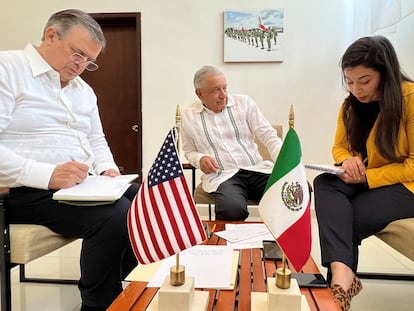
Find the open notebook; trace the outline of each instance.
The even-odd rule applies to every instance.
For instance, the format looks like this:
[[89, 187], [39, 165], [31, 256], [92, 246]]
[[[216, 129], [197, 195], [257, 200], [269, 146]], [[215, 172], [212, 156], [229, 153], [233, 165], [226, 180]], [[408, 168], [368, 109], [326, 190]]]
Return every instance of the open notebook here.
[[76, 205], [92, 205], [107, 204], [115, 201], [119, 199], [129, 187], [131, 182], [137, 178], [138, 178], [138, 174], [127, 174], [115, 177], [101, 176], [103, 175], [93, 176], [89, 176], [81, 183], [69, 188], [59, 190], [54, 193], [53, 198], [54, 200], [58, 200], [65, 203]]

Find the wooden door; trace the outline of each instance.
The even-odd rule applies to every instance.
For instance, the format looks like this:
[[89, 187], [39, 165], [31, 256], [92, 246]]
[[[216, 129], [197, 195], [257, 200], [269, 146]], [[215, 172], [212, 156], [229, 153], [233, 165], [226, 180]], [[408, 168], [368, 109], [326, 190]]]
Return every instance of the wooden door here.
[[98, 58], [99, 70], [92, 72], [85, 71], [82, 76], [94, 90], [97, 95], [100, 114], [105, 134], [116, 161], [122, 173], [139, 173], [142, 178], [142, 142], [141, 79], [141, 48], [140, 13], [103, 13], [101, 14], [90, 14], [102, 27], [107, 43], [106, 49]]

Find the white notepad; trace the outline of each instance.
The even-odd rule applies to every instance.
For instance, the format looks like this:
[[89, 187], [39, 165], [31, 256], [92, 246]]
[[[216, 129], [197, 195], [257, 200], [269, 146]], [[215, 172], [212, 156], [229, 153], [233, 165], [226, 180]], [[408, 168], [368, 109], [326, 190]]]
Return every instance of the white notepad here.
[[[65, 201], [69, 204], [73, 201], [73, 205], [87, 205], [88, 201], [92, 205], [97, 205], [93, 202], [113, 202], [120, 198], [129, 187], [131, 181], [135, 180], [138, 176], [138, 174], [127, 174], [114, 177], [104, 176], [100, 175], [96, 176], [89, 176], [81, 183], [69, 188], [61, 189], [54, 193], [53, 198], [54, 200]], [[79, 202], [86, 202], [84, 204]]]

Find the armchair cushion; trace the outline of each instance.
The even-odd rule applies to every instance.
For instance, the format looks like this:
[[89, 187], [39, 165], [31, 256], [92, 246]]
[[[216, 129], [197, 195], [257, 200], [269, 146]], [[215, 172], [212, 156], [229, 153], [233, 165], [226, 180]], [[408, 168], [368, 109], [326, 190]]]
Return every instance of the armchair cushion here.
[[414, 261], [414, 218], [409, 218], [405, 219], [394, 221], [389, 224], [380, 232], [376, 236], [395, 249], [407, 257]]
[[12, 263], [24, 264], [51, 252], [75, 240], [75, 239], [66, 238], [52, 231], [45, 226], [28, 224], [10, 224], [10, 247], [11, 251], [10, 255]]

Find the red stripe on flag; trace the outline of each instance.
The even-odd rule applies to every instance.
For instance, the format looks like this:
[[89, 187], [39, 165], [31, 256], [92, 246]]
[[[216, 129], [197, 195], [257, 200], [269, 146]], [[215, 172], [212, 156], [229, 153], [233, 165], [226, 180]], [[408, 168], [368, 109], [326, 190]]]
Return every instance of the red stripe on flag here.
[[[146, 228], [144, 233], [144, 227], [139, 225], [137, 225], [137, 232], [139, 244], [137, 245], [140, 245], [146, 257], [150, 262], [154, 261], [153, 256], [152, 258], [150, 246], [146, 243], [145, 234], [146, 232], [146, 234], [151, 236], [151, 228]], [[148, 219], [146, 201], [142, 199], [145, 197], [146, 186], [142, 186], [144, 187], [141, 189], [143, 190], [138, 193], [139, 201], [142, 204], [137, 203], [137, 206], [136, 211], [137, 209], [136, 218], [139, 219], [144, 219], [137, 222], [138, 224], [142, 224], [143, 223], [148, 224], [146, 220]], [[153, 250], [154, 247], [151, 245]], [[146, 185], [146, 182], [144, 182], [145, 184]]]
[[304, 213], [294, 224], [287, 228], [287, 230], [282, 233], [277, 240], [277, 241], [287, 257], [297, 272], [299, 272], [306, 263], [310, 255], [312, 242], [311, 239], [310, 206], [310, 200]]
[[137, 248], [137, 241], [135, 237], [134, 230], [133, 228], [136, 227], [136, 222], [132, 220], [135, 219], [135, 215], [136, 207], [137, 203], [135, 197], [130, 208], [128, 212], [127, 222], [129, 234], [131, 241], [131, 245], [133, 249], [135, 255], [141, 263], [142, 258], [139, 256], [139, 252]]
[[[137, 230], [138, 240], [144, 254], [139, 254], [144, 261], [142, 262], [153, 262], [157, 260], [163, 255], [158, 244], [156, 241], [154, 232], [150, 222], [150, 217], [148, 214], [148, 209], [152, 207], [151, 200], [147, 201], [145, 198], [146, 196], [150, 196], [147, 185], [147, 181], [145, 181], [139, 192], [137, 196], [140, 200], [139, 199], [140, 204], [138, 203], [136, 204], [137, 208], [136, 207]], [[146, 261], [143, 257], [145, 255], [147, 259]], [[147, 236], [151, 237], [148, 239], [145, 237]], [[146, 240], [153, 241], [150, 243]], [[154, 259], [154, 252], [156, 256]]]
[[[186, 186], [184, 187], [183, 187], [185, 192], [185, 196], [189, 205], [191, 206], [191, 211], [193, 219], [193, 223], [194, 225], [194, 221], [197, 225], [197, 229], [201, 238], [203, 241], [207, 238], [206, 233], [203, 226], [201, 222], [197, 211], [195, 205], [193, 198], [187, 186]], [[180, 177], [181, 181], [183, 184], [187, 182], [186, 181], [184, 175], [183, 175], [181, 176]]]
[[[164, 189], [163, 184], [159, 184], [159, 185], [149, 188], [149, 192], [151, 205], [155, 217], [152, 221], [152, 223], [150, 218], [148, 218], [148, 222], [151, 222], [151, 224], [157, 225], [160, 232], [161, 236], [160, 238], [165, 242], [166, 250], [169, 255], [174, 254], [174, 248], [171, 243], [171, 239], [167, 231], [165, 226], [164, 221], [161, 215], [161, 209], [167, 209], [168, 202], [163, 195]], [[155, 197], [155, 190], [157, 190], [161, 196], [162, 200], [161, 205]], [[158, 245], [157, 239], [154, 235], [154, 238], [151, 238], [151, 243], [155, 243]], [[160, 250], [158, 254], [158, 258], [163, 258], [165, 257]], [[171, 221], [169, 219], [165, 221]]]
[[188, 200], [183, 201], [182, 199], [186, 199], [186, 197], [181, 195], [180, 194], [177, 188], [177, 184], [175, 183], [170, 185], [175, 198], [178, 202], [177, 203], [178, 206], [182, 206], [185, 208], [178, 209], [179, 215], [181, 218], [184, 225], [185, 229], [182, 234], [186, 234], [186, 235], [185, 239], [183, 236], [183, 239], [189, 241], [190, 245], [194, 245], [196, 242], [196, 240], [190, 224], [190, 220], [191, 221], [188, 217], [187, 212], [189, 204]]
[[[169, 200], [165, 190], [164, 183], [158, 185], [161, 196], [164, 204], [165, 210], [168, 216], [168, 219], [172, 228], [172, 231], [173, 235], [167, 236], [170, 240], [174, 239], [178, 245], [179, 249], [177, 251], [185, 248], [185, 246], [181, 232], [182, 230], [179, 229], [176, 218], [176, 215], [174, 215], [172, 205], [169, 203], [175, 203], [177, 202], [172, 202]], [[173, 180], [168, 182], [170, 186], [174, 185], [174, 181]]]

